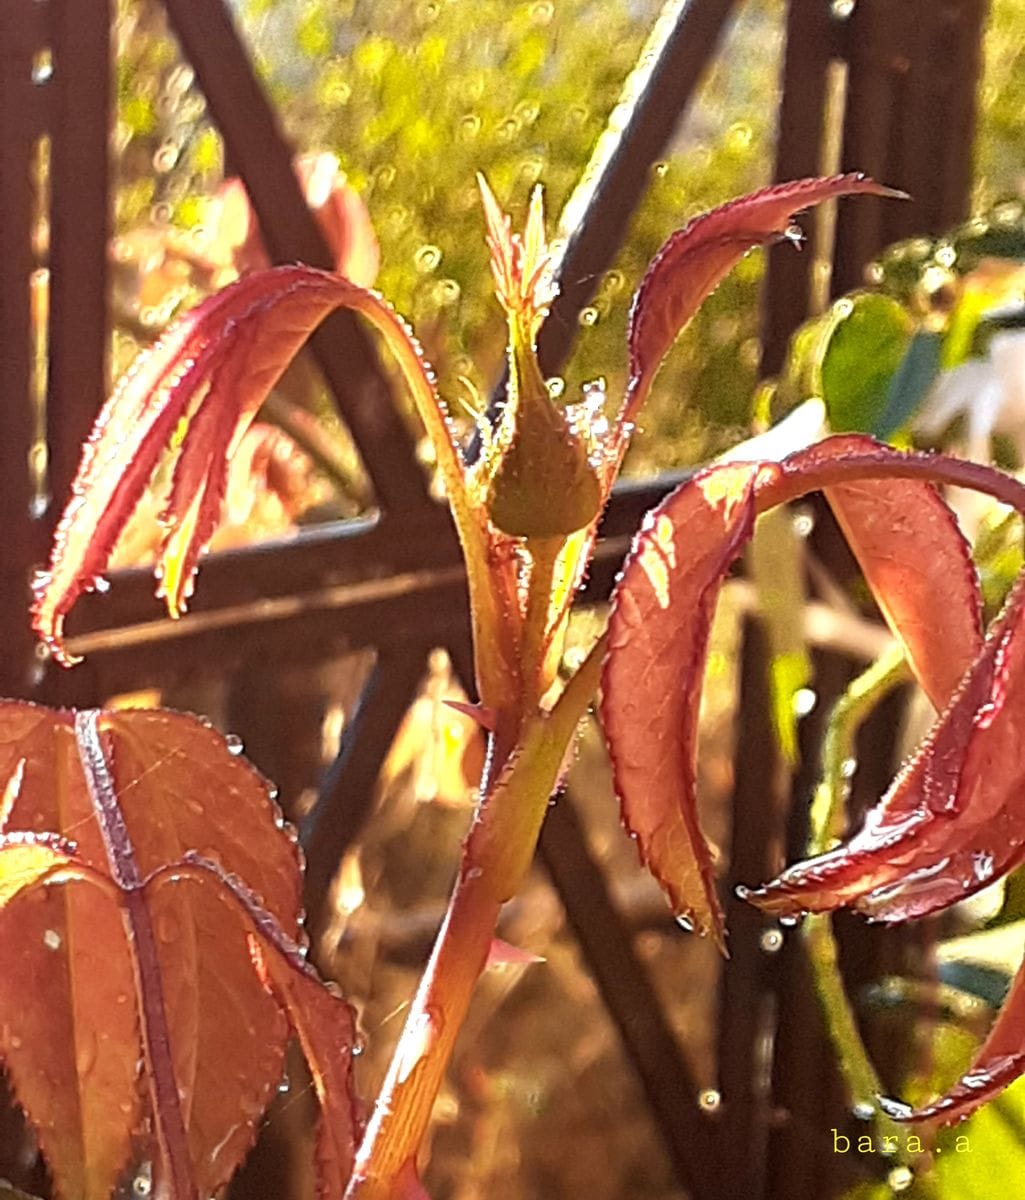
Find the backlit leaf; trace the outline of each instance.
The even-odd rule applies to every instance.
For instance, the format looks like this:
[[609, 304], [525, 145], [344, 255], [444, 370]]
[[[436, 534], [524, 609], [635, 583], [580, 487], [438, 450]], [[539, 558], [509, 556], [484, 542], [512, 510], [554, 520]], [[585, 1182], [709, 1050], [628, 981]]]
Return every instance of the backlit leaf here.
[[938, 1100], [916, 1109], [891, 1102], [884, 1102], [890, 1114], [898, 1119], [908, 1121], [938, 1120], [945, 1124], [965, 1118], [994, 1097], [1025, 1072], [1025, 965], [1019, 970], [1008, 996], [986, 1039], [960, 1080]]
[[[929, 482], [891, 477], [905, 465], [928, 464], [861, 437], [834, 437], [775, 462], [719, 464], [687, 482], [650, 514], [631, 551], [614, 594], [603, 687], [602, 714], [625, 824], [637, 840], [640, 854], [662, 884], [675, 911], [701, 930], [722, 934], [710, 853], [697, 821], [695, 789], [696, 731], [709, 625], [720, 582], [748, 538], [757, 512], [823, 487], [840, 514], [868, 582], [933, 701], [942, 705], [980, 648], [978, 587], [962, 535]], [[936, 758], [949, 769], [960, 726], [943, 743]], [[773, 902], [782, 911], [795, 911], [813, 904]]]
[[1019, 579], [1004, 611], [987, 634], [984, 652], [972, 663], [954, 698], [915, 757], [907, 764], [877, 807], [870, 812], [861, 831], [840, 849], [793, 867], [751, 897], [757, 905], [775, 913], [828, 910], [851, 905], [879, 920], [894, 921], [927, 914], [977, 892], [1019, 862], [1025, 851], [1025, 819], [1021, 798], [1025, 793], [1025, 764], [1020, 753], [1021, 724], [1025, 708], [1025, 639], [1021, 629], [1025, 582]]
[[665, 889], [676, 914], [722, 941], [722, 913], [716, 896], [712, 857], [697, 820], [695, 793], [695, 759], [699, 703], [711, 623], [722, 580], [751, 534], [755, 515], [754, 488], [758, 465], [739, 464], [714, 468], [697, 476], [646, 517], [616, 588], [609, 625], [609, 651], [602, 678], [602, 720], [611, 753], [616, 788], [625, 825], [636, 839], [641, 857]]
[[[333, 1164], [330, 1187], [351, 1168], [355, 1132], [348, 1081], [352, 1042], [352, 1013], [299, 964], [299, 862], [295, 843], [282, 827], [266, 783], [216, 733], [194, 718], [163, 712], [57, 713], [21, 702], [0, 702], [0, 776], [17, 782], [7, 788], [8, 825], [0, 844], [0, 1050], [17, 1095], [35, 1127], [61, 1197], [106, 1200], [129, 1160], [138, 1135], [152, 1140], [156, 1185], [178, 1199], [212, 1195], [228, 1181], [251, 1144], [259, 1119], [279, 1082], [288, 1030], [314, 1020], [318, 1038], [302, 1039], [315, 1075], [328, 1069], [339, 1086], [332, 1105]], [[302, 973], [302, 990], [284, 997], [267, 989], [264, 978], [280, 971]], [[266, 970], [257, 970], [249, 943], [258, 936]], [[76, 843], [72, 853], [55, 836]]]
[[799, 180], [766, 188], [697, 217], [662, 244], [635, 296], [629, 318], [630, 394], [623, 418], [635, 420], [636, 410], [668, 349], [704, 299], [711, 293], [736, 262], [753, 247], [788, 235], [796, 212], [835, 197], [859, 193], [898, 197], [903, 196], [858, 173], [827, 178]]
[[[888, 624], [902, 643], [913, 673], [935, 706], [942, 711], [982, 644], [982, 600], [979, 582], [968, 545], [951, 510], [931, 485], [911, 479], [864, 480], [827, 488], [824, 492]], [[832, 446], [871, 446], [865, 438], [832, 439]]]
[[173, 616], [185, 609], [197, 561], [221, 515], [228, 459], [272, 387], [313, 330], [333, 309], [348, 308], [363, 314], [384, 336], [402, 368], [432, 442], [460, 531], [468, 545], [471, 573], [484, 571], [479, 518], [470, 511], [460, 459], [428, 366], [401, 319], [378, 296], [335, 274], [306, 267], [286, 266], [249, 275], [203, 303], [172, 325], [156, 344], [141, 355], [104, 406], [86, 446], [69, 502], [58, 527], [49, 570], [37, 583], [34, 626], [62, 662], [69, 662], [63, 647], [63, 624], [78, 596], [98, 586], [119, 537], [144, 494], [163, 454], [173, 441], [181, 443], [165, 518], [167, 528], [160, 565], [161, 589]]

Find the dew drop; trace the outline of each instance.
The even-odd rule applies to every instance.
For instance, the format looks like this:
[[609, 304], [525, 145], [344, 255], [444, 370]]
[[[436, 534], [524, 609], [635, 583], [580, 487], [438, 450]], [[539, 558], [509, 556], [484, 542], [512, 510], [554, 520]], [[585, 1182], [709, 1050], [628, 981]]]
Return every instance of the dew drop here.
[[911, 1116], [913, 1110], [911, 1106], [901, 1101], [886, 1097], [878, 1097], [879, 1106], [886, 1115], [896, 1120], [904, 1120]]
[[98, 1040], [95, 1033], [87, 1036], [78, 1048], [75, 1059], [75, 1066], [77, 1074], [81, 1077], [85, 1076], [91, 1072], [96, 1063], [98, 1055]]
[[781, 931], [777, 929], [767, 929], [760, 935], [759, 944], [762, 951], [768, 953], [775, 953], [779, 951], [784, 942], [784, 937]]
[[140, 1165], [132, 1181], [131, 1187], [132, 1195], [140, 1200], [145, 1200], [152, 1194], [152, 1165], [148, 1161]]
[[864, 1121], [868, 1121], [872, 1120], [875, 1114], [875, 1109], [873, 1104], [868, 1101], [861, 1100], [856, 1102], [852, 1106], [852, 1114], [857, 1120]]
[[174, 142], [169, 140], [164, 142], [156, 151], [153, 156], [153, 166], [155, 171], [159, 173], [165, 173], [172, 170], [177, 163], [181, 148]]
[[56, 929], [47, 929], [43, 935], [43, 941], [45, 946], [52, 951], [56, 951], [60, 949], [62, 944], [62, 938]]
[[434, 271], [440, 263], [442, 258], [442, 252], [438, 246], [428, 244], [420, 247], [414, 255], [414, 264], [417, 271], [422, 274], [428, 274]]
[[242, 754], [244, 747], [243, 739], [235, 734], [228, 734], [225, 738], [226, 748], [231, 755], [236, 756]]
[[49, 509], [50, 501], [50, 496], [43, 494], [39, 494], [32, 497], [29, 502], [28, 509], [30, 519], [37, 520], [44, 518]]
[[594, 306], [589, 306], [580, 311], [578, 320], [581, 325], [588, 326], [594, 326], [599, 321], [599, 312]]
[[751, 890], [747, 885], [739, 884], [734, 887], [734, 894], [737, 899], [743, 901], [747, 901], [751, 894]]
[[558, 399], [564, 394], [565, 388], [565, 381], [562, 377], [558, 377], [549, 378], [546, 382], [546, 386], [549, 396], [553, 399]]
[[807, 538], [812, 533], [815, 523], [814, 516], [809, 512], [803, 511], [795, 514], [793, 521], [793, 529], [796, 536], [800, 538]]
[[675, 916], [675, 923], [683, 930], [689, 933], [693, 932], [695, 927], [693, 919], [689, 916], [685, 914], [679, 914]]
[[48, 82], [53, 77], [53, 54], [49, 48], [43, 48], [36, 52], [32, 59], [31, 72], [31, 80], [33, 84], [40, 86]]
[[801, 717], [809, 715], [815, 707], [818, 697], [814, 689], [808, 688], [800, 688], [795, 693], [793, 699], [793, 708], [796, 715]]
[[440, 306], [453, 305], [459, 300], [461, 292], [460, 286], [456, 280], [447, 278], [438, 282], [435, 288], [435, 299]]
[[278, 1089], [279, 1094], [286, 1094], [290, 1091], [291, 1083], [289, 1077], [286, 1073], [279, 1082]]
[[103, 594], [109, 592], [111, 586], [109, 580], [100, 576], [93, 578], [92, 585], [96, 593]]
[[779, 924], [785, 928], [793, 928], [797, 927], [801, 920], [803, 915], [793, 914], [789, 914], [779, 917]]
[[913, 1173], [909, 1167], [902, 1165], [893, 1168], [887, 1175], [887, 1183], [894, 1192], [902, 1192], [907, 1190], [913, 1182], [914, 1177]]
[[704, 1089], [699, 1093], [698, 1100], [699, 1107], [704, 1111], [709, 1112], [717, 1112], [721, 1105], [721, 1095], [716, 1089]]
[[830, 14], [833, 19], [839, 21], [847, 21], [852, 15], [856, 6], [856, 0], [832, 0], [830, 7]]

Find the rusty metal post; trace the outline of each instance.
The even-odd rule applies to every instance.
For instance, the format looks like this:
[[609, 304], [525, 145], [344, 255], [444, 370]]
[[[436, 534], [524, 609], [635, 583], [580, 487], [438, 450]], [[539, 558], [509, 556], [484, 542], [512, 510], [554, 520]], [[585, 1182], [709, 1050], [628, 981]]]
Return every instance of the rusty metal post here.
[[864, 265], [886, 245], [912, 235], [942, 233], [968, 215], [982, 37], [988, 7], [987, 0], [908, 0], [898, 5], [885, 0], [858, 0], [845, 29], [844, 53], [848, 63], [848, 86], [842, 162], [844, 169], [864, 169], [889, 185], [905, 189], [913, 199], [904, 205], [873, 202], [845, 207], [838, 220], [833, 286], [837, 295], [861, 284]]

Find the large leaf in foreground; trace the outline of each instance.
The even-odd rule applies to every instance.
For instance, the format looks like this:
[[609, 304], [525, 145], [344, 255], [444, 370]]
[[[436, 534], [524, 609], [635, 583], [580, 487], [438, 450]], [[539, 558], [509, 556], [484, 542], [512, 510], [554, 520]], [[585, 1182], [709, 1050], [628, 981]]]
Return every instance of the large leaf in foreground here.
[[[337, 1194], [353, 1159], [354, 1121], [347, 1081], [353, 1035], [352, 1013], [313, 978], [299, 951], [299, 865], [295, 845], [283, 828], [265, 782], [210, 729], [193, 718], [164, 712], [67, 713], [7, 701], [0, 705], [0, 778], [6, 779], [4, 836], [0, 844], [0, 1051], [18, 1097], [36, 1128], [59, 1193], [69, 1199], [106, 1200], [128, 1163], [135, 1135], [150, 1131], [158, 1183], [176, 1198], [209, 1196], [228, 1181], [252, 1142], [257, 1121], [280, 1079], [289, 1026], [301, 1031], [315, 1079], [330, 1071], [343, 1085], [333, 1090], [330, 1150], [320, 1157], [337, 1165], [321, 1180], [324, 1193]], [[31, 876], [15, 854], [55, 845], [62, 859]], [[272, 992], [265, 979], [276, 973], [302, 983]], [[320, 1006], [315, 1032], [309, 1037], [309, 1004]], [[268, 969], [254, 968], [253, 939]]]
[[[651, 513], [627, 560], [613, 598], [609, 650], [603, 681], [602, 718], [609, 744], [624, 823], [637, 840], [640, 854], [664, 887], [676, 912], [722, 941], [721, 915], [715, 895], [710, 853], [696, 816], [695, 771], [697, 721], [711, 615], [721, 580], [744, 546], [759, 510], [824, 486], [841, 515], [853, 549], [865, 565], [868, 582], [934, 699], [965, 666], [978, 641], [978, 590], [966, 545], [955, 523], [939, 512], [940, 501], [931, 484], [920, 479], [870, 479], [870, 473], [896, 473], [908, 459], [863, 437], [840, 437], [822, 442], [776, 463], [722, 464], [696, 475]], [[922, 637], [926, 628], [935, 631], [934, 643]]]
[[166, 532], [158, 572], [170, 612], [177, 616], [187, 602], [196, 565], [220, 518], [229, 457], [268, 393], [310, 334], [331, 311], [344, 307], [360, 313], [382, 333], [404, 373], [432, 443], [461, 534], [469, 541], [471, 568], [483, 569], [480, 541], [473, 538], [479, 523], [470, 512], [461, 465], [429, 367], [401, 319], [375, 294], [329, 272], [298, 266], [285, 266], [251, 274], [207, 300], [173, 324], [153, 347], [142, 353], [103, 408], [86, 445], [69, 502], [57, 529], [50, 567], [35, 588], [34, 626], [61, 662], [69, 661], [63, 646], [63, 622], [77, 598], [100, 582], [120, 535], [143, 496], [165, 451], [175, 442], [177, 457], [165, 514]]
[[609, 628], [609, 648], [602, 679], [602, 719], [612, 756], [615, 781], [625, 824], [637, 841], [639, 853], [665, 890], [676, 915], [722, 940], [722, 914], [716, 895], [712, 857], [698, 824], [695, 789], [695, 760], [699, 704], [710, 627], [723, 578], [751, 534], [755, 514], [753, 492], [758, 465], [739, 464], [704, 472], [647, 516], [617, 586]]

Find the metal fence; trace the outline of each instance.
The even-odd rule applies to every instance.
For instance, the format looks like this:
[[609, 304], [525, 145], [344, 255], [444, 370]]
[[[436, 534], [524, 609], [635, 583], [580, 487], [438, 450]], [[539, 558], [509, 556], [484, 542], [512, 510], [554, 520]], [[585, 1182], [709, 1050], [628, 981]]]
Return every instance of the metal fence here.
[[[30, 576], [45, 558], [53, 522], [106, 387], [108, 334], [107, 267], [111, 181], [109, 145], [112, 5], [109, 0], [4, 0], [0, 7], [0, 493], [0, 627], [4, 635], [0, 692], [54, 703], [92, 704], [117, 691], [174, 685], [212, 670], [234, 681], [228, 707], [251, 756], [262, 765], [285, 763], [290, 752], [274, 722], [260, 718], [278, 671], [305, 667], [362, 647], [376, 653], [369, 681], [302, 834], [308, 862], [306, 903], [315, 921], [336, 865], [369, 814], [375, 777], [434, 647], [447, 647], [460, 673], [469, 677], [468, 618], [457, 542], [447, 512], [430, 497], [415, 445], [365, 333], [348, 315], [332, 316], [313, 339], [313, 351], [369, 474], [381, 515], [371, 520], [318, 527], [282, 541], [211, 555], [190, 616], [177, 624], [158, 618], [147, 571], [119, 572], [102, 604], [83, 603], [71, 627], [76, 648], [89, 651], [86, 663], [67, 675], [36, 654], [26, 623]], [[695, 1198], [744, 1196], [780, 1200], [826, 1195], [838, 1169], [825, 1135], [841, 1097], [799, 944], [769, 959], [758, 947], [761, 923], [754, 911], [730, 901], [731, 957], [723, 972], [719, 1004], [719, 1080], [731, 1103], [718, 1115], [699, 1111], [696, 1087], [569, 797], [550, 812], [540, 853], [645, 1093], [682, 1187]], [[865, 201], [842, 208], [835, 231], [833, 291], [857, 284], [864, 261], [897, 237], [946, 229], [966, 215], [985, 0], [790, 0], [774, 175], [778, 179], [818, 173], [827, 163], [827, 108], [838, 68], [845, 79], [839, 169], [864, 169], [915, 197], [905, 206]], [[554, 374], [565, 357], [590, 289], [615, 255], [640, 197], [742, 0], [686, 0], [678, 4], [644, 87], [568, 246], [561, 295], [539, 341], [545, 370]], [[330, 266], [330, 256], [292, 173], [291, 156], [223, 0], [163, 0], [175, 34], [197, 77], [234, 168], [244, 179], [273, 259]], [[766, 797], [766, 765], [775, 753], [766, 714], [760, 634], [752, 624], [745, 637], [730, 880], [765, 878], [773, 868], [787, 796]], [[805, 254], [770, 251], [763, 324], [765, 368], [779, 367], [788, 335], [810, 310], [814, 243]], [[628, 533], [672, 482], [658, 479], [618, 489], [605, 517], [596, 565], [582, 603], [607, 596]], [[42, 204], [49, 219], [50, 302], [42, 380], [30, 316], [31, 277], [39, 265], [31, 236]], [[36, 396], [44, 386], [50, 506], [36, 498], [30, 451], [38, 437]], [[879, 942], [861, 933], [846, 939], [848, 968], [864, 976], [879, 968]], [[819, 663], [822, 700], [840, 689], [849, 665], [833, 658]], [[50, 146], [48, 195], [40, 202], [33, 163], [42, 137]], [[794, 852], [803, 837], [798, 803], [787, 834]], [[803, 800], [809, 781], [798, 777], [791, 790]], [[260, 695], [246, 680], [260, 672]], [[776, 1049], [765, 1058], [766, 1030]]]

